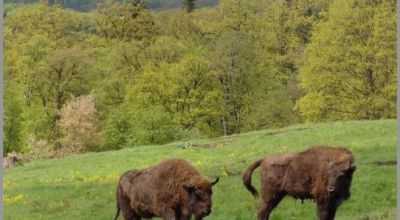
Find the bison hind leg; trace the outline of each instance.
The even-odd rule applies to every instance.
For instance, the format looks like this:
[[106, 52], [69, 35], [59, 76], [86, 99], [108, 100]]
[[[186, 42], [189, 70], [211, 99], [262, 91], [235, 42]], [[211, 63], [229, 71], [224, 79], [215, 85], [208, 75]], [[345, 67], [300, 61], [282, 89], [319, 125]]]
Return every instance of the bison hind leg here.
[[258, 214], [258, 220], [268, 220], [271, 212], [279, 203], [283, 198], [285, 195], [285, 194], [280, 192], [278, 193], [272, 193], [266, 192], [268, 193], [263, 194], [261, 199], [261, 203], [259, 207]]
[[125, 212], [123, 213], [124, 219], [125, 220], [141, 220], [141, 217], [132, 211], [127, 211], [129, 212]]
[[124, 220], [141, 220], [141, 219], [140, 215], [139, 215], [133, 211], [130, 205], [130, 201], [129, 198], [119, 195], [118, 196], [118, 203], [121, 210], [122, 214], [124, 218]]

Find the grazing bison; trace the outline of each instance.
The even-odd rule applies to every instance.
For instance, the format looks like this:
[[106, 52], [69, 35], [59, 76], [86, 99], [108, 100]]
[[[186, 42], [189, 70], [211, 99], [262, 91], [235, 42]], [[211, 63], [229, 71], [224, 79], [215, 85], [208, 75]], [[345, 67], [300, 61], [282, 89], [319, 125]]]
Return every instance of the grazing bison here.
[[121, 210], [125, 220], [138, 220], [142, 218], [161, 217], [168, 220], [189, 220], [193, 214], [196, 220], [208, 216], [211, 212], [211, 204], [212, 186], [218, 182], [218, 177], [214, 182], [210, 182], [208, 178], [201, 176], [199, 172], [186, 161], [179, 159], [167, 159], [147, 169], [126, 171], [121, 177], [117, 189], [117, 213], [115, 219], [117, 219]]
[[316, 200], [319, 220], [333, 220], [335, 215], [336, 210], [342, 202], [350, 197], [350, 187], [353, 173], [356, 168], [353, 164], [354, 160], [351, 152], [347, 149], [324, 146], [315, 146], [305, 151], [297, 153], [283, 153], [270, 156], [264, 158], [256, 161], [247, 168], [242, 176], [243, 182], [246, 188], [256, 197], [258, 197], [257, 191], [251, 184], [251, 180], [252, 172], [259, 166], [261, 166], [261, 202], [258, 212], [258, 219], [263, 220], [268, 219], [271, 212], [284, 196], [289, 195], [297, 199], [312, 199]]

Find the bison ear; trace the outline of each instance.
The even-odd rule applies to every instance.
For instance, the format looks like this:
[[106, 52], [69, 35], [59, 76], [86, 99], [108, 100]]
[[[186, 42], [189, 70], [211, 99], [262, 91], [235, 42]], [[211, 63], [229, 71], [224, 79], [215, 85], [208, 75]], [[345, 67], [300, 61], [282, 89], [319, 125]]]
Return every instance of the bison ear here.
[[218, 183], [219, 179], [219, 177], [217, 177], [212, 183], [212, 185], [216, 185], [214, 184]]
[[186, 190], [190, 192], [195, 190], [196, 189], [196, 185], [191, 182], [187, 182], [183, 184], [183, 186]]

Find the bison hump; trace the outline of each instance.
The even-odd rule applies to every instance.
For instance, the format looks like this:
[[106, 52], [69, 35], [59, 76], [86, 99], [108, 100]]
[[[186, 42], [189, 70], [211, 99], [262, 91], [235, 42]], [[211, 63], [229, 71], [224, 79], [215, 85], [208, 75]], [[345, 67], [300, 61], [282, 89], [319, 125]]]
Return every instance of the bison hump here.
[[286, 153], [282, 154], [279, 154], [268, 157], [264, 160], [264, 163], [267, 165], [275, 167], [285, 167], [289, 165], [292, 162], [296, 155], [295, 153]]

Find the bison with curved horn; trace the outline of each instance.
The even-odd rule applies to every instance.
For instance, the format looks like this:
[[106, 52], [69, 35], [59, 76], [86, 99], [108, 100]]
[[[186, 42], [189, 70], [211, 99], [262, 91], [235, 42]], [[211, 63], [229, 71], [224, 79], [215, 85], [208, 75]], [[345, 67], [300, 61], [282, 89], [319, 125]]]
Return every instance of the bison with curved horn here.
[[258, 219], [263, 220], [268, 219], [271, 212], [287, 194], [297, 199], [312, 199], [316, 201], [317, 205], [318, 220], [333, 220], [337, 209], [343, 200], [347, 200], [350, 196], [350, 187], [353, 174], [356, 169], [354, 162], [354, 158], [351, 152], [344, 148], [338, 148], [326, 146], [316, 146], [302, 152], [296, 153], [283, 153], [270, 156], [264, 158], [256, 161], [248, 167], [242, 175], [242, 179], [245, 186], [255, 197], [258, 197], [258, 193], [251, 183], [252, 172], [261, 165], [261, 200], [258, 212]]
[[142, 218], [160, 217], [166, 220], [190, 220], [193, 214], [196, 220], [200, 220], [211, 213], [211, 206], [212, 186], [218, 182], [218, 178], [212, 182], [207, 177], [203, 176], [192, 166], [184, 160], [180, 159], [166, 159], [147, 169], [139, 170], [131, 170], [124, 173], [120, 178], [117, 189], [117, 213], [114, 219], [117, 219], [121, 210], [125, 220], [139, 220]]

